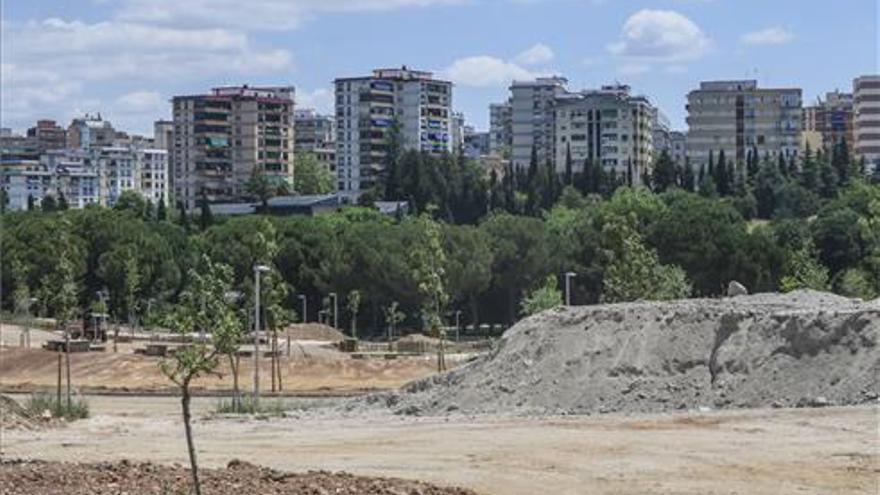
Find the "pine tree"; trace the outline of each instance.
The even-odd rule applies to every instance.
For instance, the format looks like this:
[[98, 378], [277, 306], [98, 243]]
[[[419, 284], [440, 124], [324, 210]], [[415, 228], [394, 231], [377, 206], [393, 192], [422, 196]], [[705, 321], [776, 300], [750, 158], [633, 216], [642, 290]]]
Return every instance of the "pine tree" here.
[[202, 231], [206, 230], [210, 227], [213, 222], [213, 218], [208, 199], [206, 195], [203, 190], [199, 203], [200, 209], [199, 227]]
[[724, 196], [730, 195], [730, 179], [728, 175], [728, 168], [724, 149], [721, 149], [719, 153], [717, 165], [716, 163], [713, 178], [719, 195]]
[[35, 199], [32, 194], [29, 194], [27, 198], [27, 210], [32, 212], [35, 208]]
[[851, 166], [847, 144], [845, 138], [841, 137], [841, 139], [833, 146], [832, 151], [831, 165], [833, 166], [838, 178], [839, 184], [844, 185], [849, 183], [850, 177], [850, 170]]
[[680, 184], [683, 189], [688, 192], [694, 192], [695, 186], [695, 175], [693, 166], [690, 162], [689, 158], [686, 157], [684, 167], [682, 172]]
[[167, 215], [165, 203], [164, 199], [160, 199], [158, 203], [156, 217], [157, 221], [164, 221], [167, 219]]
[[68, 209], [69, 205], [67, 200], [63, 192], [59, 192], [59, 196], [57, 204], [57, 209], [60, 211], [64, 211]]
[[565, 173], [564, 182], [566, 186], [571, 186], [573, 183], [573, 165], [572, 161], [571, 146], [569, 141], [567, 144], [566, 152]]
[[663, 150], [660, 155], [654, 167], [654, 171], [652, 177], [652, 183], [654, 191], [658, 192], [662, 192], [675, 185], [677, 181], [675, 167], [674, 163], [666, 150]]
[[53, 195], [47, 193], [43, 198], [41, 202], [41, 207], [42, 211], [47, 212], [51, 212], [57, 210], [57, 204], [55, 199]]

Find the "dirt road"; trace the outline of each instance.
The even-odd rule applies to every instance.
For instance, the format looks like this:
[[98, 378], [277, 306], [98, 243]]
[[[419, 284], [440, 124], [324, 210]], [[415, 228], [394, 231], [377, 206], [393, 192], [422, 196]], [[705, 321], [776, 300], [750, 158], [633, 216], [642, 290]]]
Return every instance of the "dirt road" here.
[[[783, 494], [876, 494], [880, 488], [880, 453], [878, 445], [879, 407], [856, 407], [803, 410], [755, 410], [665, 415], [533, 418], [423, 419], [382, 418], [364, 419], [284, 419], [264, 420], [216, 419], [199, 421], [195, 428], [202, 463], [217, 468], [234, 458], [289, 471], [316, 469], [341, 470], [364, 475], [386, 475], [468, 487], [488, 495], [577, 494]], [[174, 398], [105, 397], [92, 399], [93, 418], [60, 429], [35, 432], [4, 431], [3, 455], [58, 460], [149, 460], [164, 463], [185, 463], [185, 448]], [[201, 412], [210, 411], [211, 399], [202, 399], [195, 408]]]

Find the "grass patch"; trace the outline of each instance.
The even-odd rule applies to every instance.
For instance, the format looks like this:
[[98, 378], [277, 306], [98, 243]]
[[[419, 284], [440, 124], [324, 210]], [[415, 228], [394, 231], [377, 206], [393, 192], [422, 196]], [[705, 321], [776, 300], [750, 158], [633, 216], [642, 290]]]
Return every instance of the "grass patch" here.
[[243, 396], [238, 405], [230, 398], [221, 398], [218, 402], [215, 412], [219, 414], [234, 414], [255, 415], [275, 416], [279, 417], [283, 416], [286, 409], [286, 405], [284, 401], [280, 399], [269, 399], [265, 398], [261, 399], [258, 407], [252, 396]]
[[62, 396], [60, 404], [58, 403], [56, 394], [44, 392], [42, 393], [34, 393], [29, 396], [24, 406], [25, 410], [32, 416], [39, 417], [43, 415], [45, 411], [49, 411], [53, 418], [62, 418], [69, 421], [80, 419], [84, 419], [89, 417], [89, 406], [87, 400], [79, 396], [72, 396], [69, 409], [65, 396]]

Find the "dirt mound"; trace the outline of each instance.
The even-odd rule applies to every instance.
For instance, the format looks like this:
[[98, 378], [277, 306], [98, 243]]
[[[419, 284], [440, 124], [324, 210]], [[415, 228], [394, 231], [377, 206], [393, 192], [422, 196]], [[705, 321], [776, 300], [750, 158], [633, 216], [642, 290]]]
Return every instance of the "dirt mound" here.
[[[0, 493], [11, 495], [67, 495], [189, 493], [190, 479], [188, 470], [178, 467], [166, 467], [153, 464], [122, 461], [117, 463], [84, 464], [2, 461], [0, 465]], [[301, 474], [291, 474], [263, 468], [239, 461], [231, 461], [226, 469], [201, 470], [202, 492], [213, 495], [282, 494], [394, 495], [475, 495], [473, 491], [457, 488], [443, 488], [419, 482], [396, 479], [359, 477], [344, 473], [312, 472]]]
[[402, 343], [422, 343], [431, 345], [435, 345], [439, 344], [439, 339], [422, 334], [418, 333], [413, 333], [400, 338], [395, 342]]
[[4, 430], [11, 429], [23, 429], [30, 430], [39, 428], [41, 426], [39, 421], [35, 419], [22, 407], [13, 399], [7, 396], [0, 394], [0, 429]]
[[292, 324], [287, 327], [282, 335], [285, 337], [289, 336], [293, 340], [308, 340], [334, 342], [343, 341], [346, 337], [342, 332], [332, 327], [323, 324], [315, 323], [306, 323], [304, 324]]
[[453, 371], [408, 384], [400, 392], [371, 395], [348, 404], [347, 409], [389, 408], [399, 414], [493, 413], [580, 414], [611, 412], [651, 412], [703, 408], [847, 405], [876, 400], [878, 393], [880, 306], [813, 291], [800, 291], [788, 294], [760, 294], [726, 299], [643, 302], [585, 307], [559, 308], [525, 319], [507, 331], [491, 353]]

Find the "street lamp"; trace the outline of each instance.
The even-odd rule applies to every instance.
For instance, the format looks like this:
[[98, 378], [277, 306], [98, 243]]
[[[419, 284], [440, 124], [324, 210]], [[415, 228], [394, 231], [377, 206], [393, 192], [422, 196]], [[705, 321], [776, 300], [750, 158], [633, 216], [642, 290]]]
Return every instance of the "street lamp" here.
[[337, 293], [333, 292], [329, 293], [329, 295], [333, 300], [333, 327], [338, 329], [338, 298]]
[[455, 314], [456, 330], [456, 341], [459, 342], [460, 340], [460, 320], [461, 310], [456, 310]]
[[303, 294], [299, 294], [298, 297], [302, 302], [302, 309], [301, 322], [303, 323], [307, 323], [307, 296]]
[[259, 343], [261, 327], [260, 312], [260, 273], [268, 272], [270, 268], [264, 265], [254, 265], [255, 283], [255, 318], [254, 347], [254, 407], [256, 411], [259, 404]]
[[570, 279], [576, 277], [577, 274], [573, 272], [566, 272], [564, 276], [565, 278], [565, 306], [571, 306], [570, 289]]

